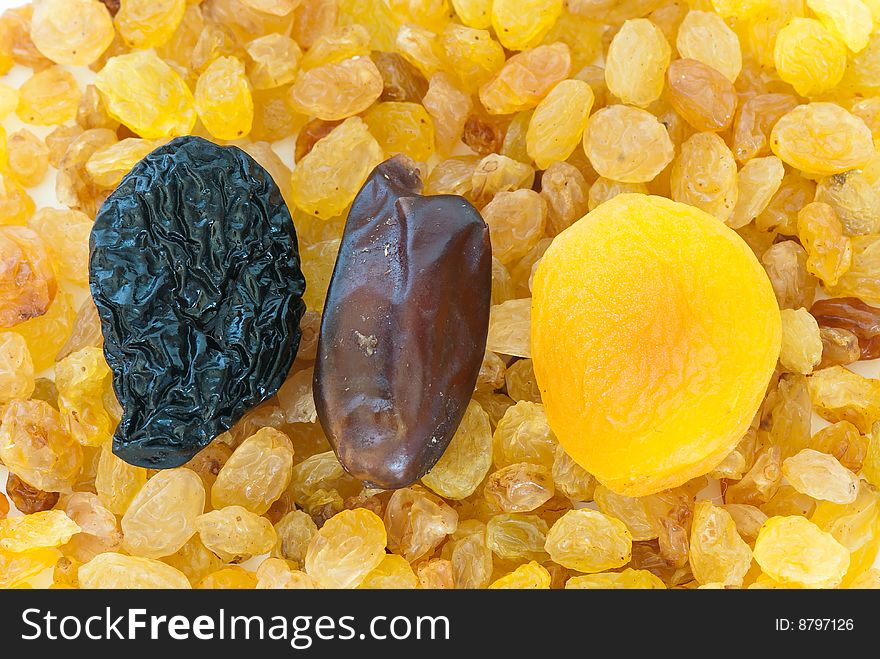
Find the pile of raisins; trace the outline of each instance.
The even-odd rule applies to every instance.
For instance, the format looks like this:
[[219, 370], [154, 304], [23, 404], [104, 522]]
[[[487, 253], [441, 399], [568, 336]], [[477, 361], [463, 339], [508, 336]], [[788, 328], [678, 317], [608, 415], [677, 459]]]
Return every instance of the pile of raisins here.
[[[876, 2], [812, 0], [625, 0], [461, 0], [389, 3], [384, 0], [39, 0], [0, 14], [0, 452], [6, 495], [0, 495], [0, 587], [44, 585], [48, 568], [55, 587], [337, 587], [514, 588], [879, 587], [880, 574], [872, 565], [880, 540], [880, 320], [880, 23]], [[623, 192], [659, 195], [700, 208], [737, 232], [765, 269], [782, 312], [782, 352], [760, 411], [738, 445], [707, 474], [676, 488], [640, 497], [623, 497], [601, 484], [560, 448], [547, 420], [531, 360], [531, 284], [538, 263], [554, 238], [593, 209]], [[39, 197], [54, 181], [55, 199]]]

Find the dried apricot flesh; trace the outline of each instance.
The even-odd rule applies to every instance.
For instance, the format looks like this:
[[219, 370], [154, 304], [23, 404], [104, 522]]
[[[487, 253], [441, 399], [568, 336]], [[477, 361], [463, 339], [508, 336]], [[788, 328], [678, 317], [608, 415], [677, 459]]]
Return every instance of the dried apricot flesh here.
[[556, 237], [541, 260], [533, 281], [531, 340], [533, 364], [550, 425], [569, 455], [609, 489], [630, 496], [645, 495], [681, 484], [714, 468], [739, 443], [759, 406], [779, 355], [781, 335], [779, 310], [768, 277], [744, 241], [715, 218], [695, 208], [655, 196], [622, 194], [604, 203]]

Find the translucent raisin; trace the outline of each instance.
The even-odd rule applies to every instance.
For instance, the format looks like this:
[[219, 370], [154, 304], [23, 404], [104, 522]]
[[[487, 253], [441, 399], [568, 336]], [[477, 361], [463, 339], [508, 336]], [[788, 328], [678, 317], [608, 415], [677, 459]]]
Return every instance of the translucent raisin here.
[[547, 95], [553, 86], [568, 76], [571, 64], [569, 48], [564, 44], [557, 43], [526, 50], [510, 58], [496, 75], [480, 87], [479, 96], [484, 107], [491, 114], [507, 114], [535, 107], [543, 97]]
[[624, 103], [645, 107], [660, 97], [664, 87], [664, 77], [670, 62], [671, 49], [661, 30], [648, 19], [639, 18], [626, 21], [613, 38], [609, 46], [605, 66], [605, 78], [609, 90]]

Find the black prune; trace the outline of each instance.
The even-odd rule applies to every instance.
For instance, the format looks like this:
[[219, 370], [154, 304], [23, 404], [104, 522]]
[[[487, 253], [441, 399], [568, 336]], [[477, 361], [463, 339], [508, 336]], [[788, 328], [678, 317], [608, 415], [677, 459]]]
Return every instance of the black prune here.
[[314, 393], [318, 418], [342, 465], [357, 478], [384, 489], [404, 487], [421, 478], [440, 458], [458, 427], [473, 392], [485, 350], [491, 294], [491, 252], [488, 229], [478, 211], [462, 197], [451, 195], [421, 196], [422, 183], [411, 159], [398, 156], [379, 165], [370, 175], [351, 206], [325, 304], [314, 375]]
[[113, 372], [113, 385], [124, 412], [113, 439], [113, 453], [133, 464], [156, 469], [182, 465], [219, 434], [233, 425], [247, 410], [274, 394], [284, 381], [298, 348], [305, 285], [291, 216], [272, 177], [246, 153], [235, 147], [222, 147], [197, 137], [180, 137], [153, 151], [134, 167], [100, 208], [90, 238], [90, 286], [101, 320], [106, 360]]

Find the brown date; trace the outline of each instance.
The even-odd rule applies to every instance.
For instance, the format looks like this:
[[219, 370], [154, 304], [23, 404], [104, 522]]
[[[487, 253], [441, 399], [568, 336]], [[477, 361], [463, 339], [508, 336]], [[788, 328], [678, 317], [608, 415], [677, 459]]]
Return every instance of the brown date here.
[[815, 318], [821, 327], [828, 327], [848, 330], [857, 336], [861, 352], [861, 359], [870, 360], [880, 357], [880, 308], [871, 306], [854, 297], [843, 297], [817, 301], [812, 305], [810, 312]]
[[440, 458], [458, 427], [473, 392], [485, 350], [491, 292], [491, 252], [488, 229], [478, 211], [462, 197], [451, 195], [421, 196], [422, 182], [412, 161], [401, 155], [380, 164], [370, 175], [351, 206], [324, 308], [314, 375], [314, 394], [318, 418], [342, 465], [356, 477], [378, 488], [393, 489], [407, 486], [422, 477]]

